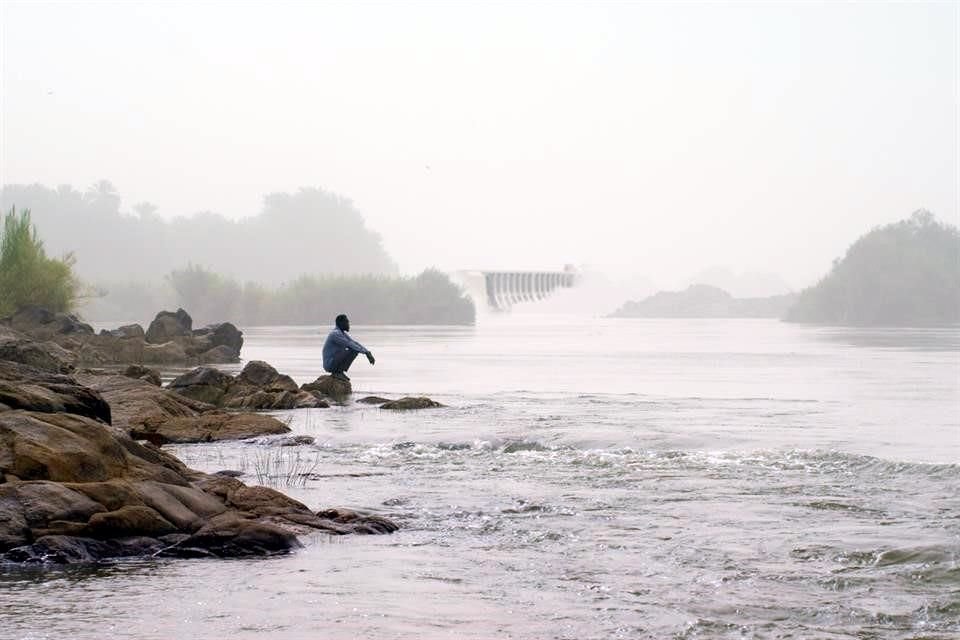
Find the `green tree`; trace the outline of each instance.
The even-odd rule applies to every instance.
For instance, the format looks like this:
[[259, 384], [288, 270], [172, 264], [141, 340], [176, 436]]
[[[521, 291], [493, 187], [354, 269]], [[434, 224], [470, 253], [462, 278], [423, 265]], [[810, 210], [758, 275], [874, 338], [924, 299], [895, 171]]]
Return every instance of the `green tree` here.
[[942, 325], [960, 322], [960, 235], [955, 227], [938, 222], [929, 211], [918, 210], [908, 219], [872, 230], [857, 240], [848, 250], [842, 260], [836, 260], [831, 270], [818, 284], [803, 291], [785, 318], [789, 321], [847, 325]]
[[14, 206], [3, 218], [0, 233], [0, 316], [6, 316], [26, 305], [39, 305], [56, 312], [69, 311], [77, 299], [79, 285], [73, 273], [73, 258], [70, 253], [60, 260], [48, 258], [35, 227], [31, 222], [30, 209], [25, 209], [18, 213]]

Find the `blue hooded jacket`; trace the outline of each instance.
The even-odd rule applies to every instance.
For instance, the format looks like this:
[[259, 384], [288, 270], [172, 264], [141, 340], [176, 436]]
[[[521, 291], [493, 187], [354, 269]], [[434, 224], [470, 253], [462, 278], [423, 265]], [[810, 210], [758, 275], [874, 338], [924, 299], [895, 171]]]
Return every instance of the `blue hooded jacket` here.
[[358, 342], [354, 340], [344, 331], [336, 327], [329, 333], [324, 344], [322, 352], [323, 365], [325, 369], [329, 370], [332, 366], [337, 353], [347, 350], [355, 351], [361, 354], [370, 354], [369, 350]]

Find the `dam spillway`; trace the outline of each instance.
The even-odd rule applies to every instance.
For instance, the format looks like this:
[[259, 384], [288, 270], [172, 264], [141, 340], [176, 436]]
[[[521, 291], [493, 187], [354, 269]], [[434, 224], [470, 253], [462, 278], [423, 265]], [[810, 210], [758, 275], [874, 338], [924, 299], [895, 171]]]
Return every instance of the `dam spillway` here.
[[508, 311], [516, 304], [543, 300], [561, 288], [570, 288], [576, 285], [577, 272], [570, 266], [561, 271], [461, 271], [456, 275], [474, 297], [476, 303], [481, 304], [485, 302], [490, 309], [498, 311]]

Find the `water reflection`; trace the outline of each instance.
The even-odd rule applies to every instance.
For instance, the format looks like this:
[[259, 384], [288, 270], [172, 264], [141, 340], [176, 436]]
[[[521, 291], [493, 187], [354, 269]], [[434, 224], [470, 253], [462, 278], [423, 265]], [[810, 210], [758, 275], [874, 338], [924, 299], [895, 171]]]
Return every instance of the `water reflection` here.
[[857, 347], [863, 347], [932, 352], [941, 352], [960, 351], [960, 325], [951, 327], [925, 328], [870, 328], [836, 327], [817, 329], [814, 334], [817, 338], [831, 342]]

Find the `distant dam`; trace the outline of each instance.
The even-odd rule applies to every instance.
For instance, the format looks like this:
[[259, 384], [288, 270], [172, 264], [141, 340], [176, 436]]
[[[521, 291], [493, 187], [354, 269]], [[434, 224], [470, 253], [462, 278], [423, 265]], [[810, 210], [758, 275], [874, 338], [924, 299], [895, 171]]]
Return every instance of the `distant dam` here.
[[562, 271], [495, 271], [469, 270], [459, 271], [451, 275], [465, 287], [477, 304], [485, 303], [490, 309], [498, 311], [509, 311], [515, 304], [543, 300], [561, 288], [571, 288], [576, 285], [578, 273], [572, 265], [566, 265]]

